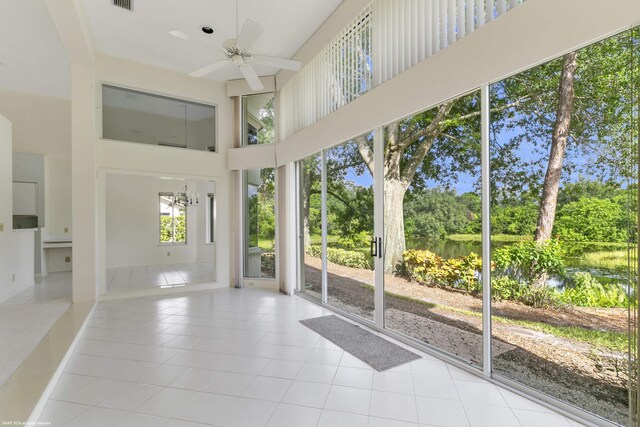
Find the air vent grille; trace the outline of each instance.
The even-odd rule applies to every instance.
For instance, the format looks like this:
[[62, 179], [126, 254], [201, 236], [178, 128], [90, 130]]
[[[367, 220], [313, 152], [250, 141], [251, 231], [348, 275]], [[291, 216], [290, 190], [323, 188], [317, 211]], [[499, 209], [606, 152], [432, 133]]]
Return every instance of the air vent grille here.
[[123, 8], [127, 10], [132, 10], [132, 1], [134, 0], [113, 0], [113, 5], [119, 7]]

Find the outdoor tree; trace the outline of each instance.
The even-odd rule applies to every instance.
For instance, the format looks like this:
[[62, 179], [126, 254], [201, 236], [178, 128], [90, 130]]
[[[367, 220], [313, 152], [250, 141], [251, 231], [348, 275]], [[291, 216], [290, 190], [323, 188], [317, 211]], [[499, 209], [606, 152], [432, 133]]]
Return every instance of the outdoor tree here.
[[[384, 217], [385, 231], [384, 236], [385, 272], [393, 272], [402, 261], [406, 245], [404, 210], [404, 199], [407, 191], [424, 188], [430, 180], [436, 180], [444, 187], [456, 180], [459, 174], [463, 172], [473, 175], [479, 183], [480, 151], [480, 105], [479, 92], [474, 93], [445, 103], [437, 107], [392, 124], [385, 128], [384, 170]], [[361, 136], [355, 140], [358, 152], [372, 175], [374, 170], [373, 151], [372, 142]]]
[[[637, 157], [631, 148], [634, 129], [633, 110], [629, 102], [630, 92], [638, 83], [630, 65], [637, 54], [637, 30], [632, 30], [577, 51], [569, 53], [558, 59], [503, 80], [492, 88], [492, 108], [499, 108], [504, 105], [514, 105], [505, 113], [503, 122], [491, 120], [495, 128], [494, 139], [505, 139], [498, 135], [501, 130], [507, 136], [506, 141], [494, 141], [496, 150], [492, 169], [504, 188], [525, 188], [518, 196], [528, 199], [538, 197], [538, 213], [534, 241], [545, 241], [551, 238], [555, 221], [561, 182], [573, 173], [580, 172], [606, 180], [629, 178], [632, 165]], [[519, 148], [535, 154], [527, 159], [513, 157]]]
[[[601, 181], [629, 178], [638, 156], [630, 150], [635, 132], [628, 93], [638, 82], [629, 65], [637, 53], [638, 30], [632, 30], [494, 84], [491, 89], [492, 183], [493, 206], [505, 204], [520, 207], [507, 214], [519, 220], [517, 227], [509, 227], [513, 233], [531, 233], [531, 206], [538, 206], [534, 237], [538, 241], [548, 240], [552, 235], [563, 177], [579, 172]], [[480, 93], [475, 92], [384, 127], [384, 225], [385, 272], [392, 272], [401, 261], [406, 248], [405, 211], [405, 195], [433, 185], [449, 188], [463, 174], [471, 176], [477, 189], [480, 178]], [[344, 191], [347, 170], [360, 175], [374, 173], [373, 134], [366, 134], [331, 150], [327, 167], [328, 195], [344, 204], [346, 212], [364, 214], [353, 207], [359, 204]], [[308, 238], [311, 195], [320, 192], [320, 155], [305, 160], [304, 171], [303, 205], [305, 232]], [[586, 164], [574, 159], [590, 159]]]

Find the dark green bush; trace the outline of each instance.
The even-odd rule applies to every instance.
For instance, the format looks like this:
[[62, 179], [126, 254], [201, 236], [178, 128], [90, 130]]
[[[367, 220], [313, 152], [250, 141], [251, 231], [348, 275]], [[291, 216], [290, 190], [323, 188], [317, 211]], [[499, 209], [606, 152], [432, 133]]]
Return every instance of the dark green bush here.
[[562, 240], [567, 241], [610, 242], [626, 242], [627, 232], [626, 228], [618, 226], [620, 222], [625, 223], [625, 213], [620, 205], [612, 200], [586, 197], [564, 205], [559, 209], [554, 227], [554, 231]]
[[530, 285], [541, 285], [540, 281], [544, 280], [548, 276], [556, 275], [560, 276], [564, 275], [563, 250], [559, 242], [555, 240], [545, 242], [537, 242], [529, 241], [514, 243], [496, 250], [493, 257], [499, 275], [505, 275]]
[[562, 302], [573, 305], [587, 307], [626, 307], [628, 303], [628, 296], [622, 287], [616, 283], [606, 284], [602, 284], [588, 272], [577, 272], [572, 275], [567, 286], [563, 292], [559, 294], [559, 298]]
[[[328, 247], [327, 250], [327, 260], [336, 264], [348, 267], [368, 269], [372, 269], [373, 267], [371, 258], [366, 256], [363, 252], [346, 250], [338, 248]], [[320, 245], [311, 245], [306, 249], [306, 253], [314, 257], [321, 257], [322, 250]]]
[[491, 279], [492, 299], [496, 301], [509, 300], [520, 301], [526, 292], [526, 287], [516, 280], [505, 276], [499, 276]]

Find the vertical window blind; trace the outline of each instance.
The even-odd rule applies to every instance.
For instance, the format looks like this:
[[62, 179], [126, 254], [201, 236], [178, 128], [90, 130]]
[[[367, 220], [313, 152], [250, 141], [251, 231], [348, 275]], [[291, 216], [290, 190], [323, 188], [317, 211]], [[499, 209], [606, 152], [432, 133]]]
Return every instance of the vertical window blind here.
[[522, 3], [525, 0], [374, 0], [280, 90], [280, 98], [283, 139], [310, 125], [396, 75], [436, 53]]

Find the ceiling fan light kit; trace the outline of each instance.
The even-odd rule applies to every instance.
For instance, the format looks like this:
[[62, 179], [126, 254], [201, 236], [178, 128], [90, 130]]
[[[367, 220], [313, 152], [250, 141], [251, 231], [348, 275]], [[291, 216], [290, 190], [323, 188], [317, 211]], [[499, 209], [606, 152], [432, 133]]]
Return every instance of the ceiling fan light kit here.
[[[199, 78], [211, 73], [224, 66], [230, 64], [237, 66], [252, 90], [257, 91], [264, 89], [264, 87], [252, 64], [262, 65], [271, 67], [296, 71], [300, 70], [301, 64], [299, 61], [254, 54], [250, 50], [263, 32], [261, 25], [251, 19], [247, 19], [242, 28], [235, 39], [229, 39], [224, 42], [222, 50], [226, 58], [216, 61], [189, 73], [189, 76]], [[205, 26], [201, 28], [206, 34]], [[212, 27], [206, 27], [212, 30], [209, 34], [213, 33]]]

